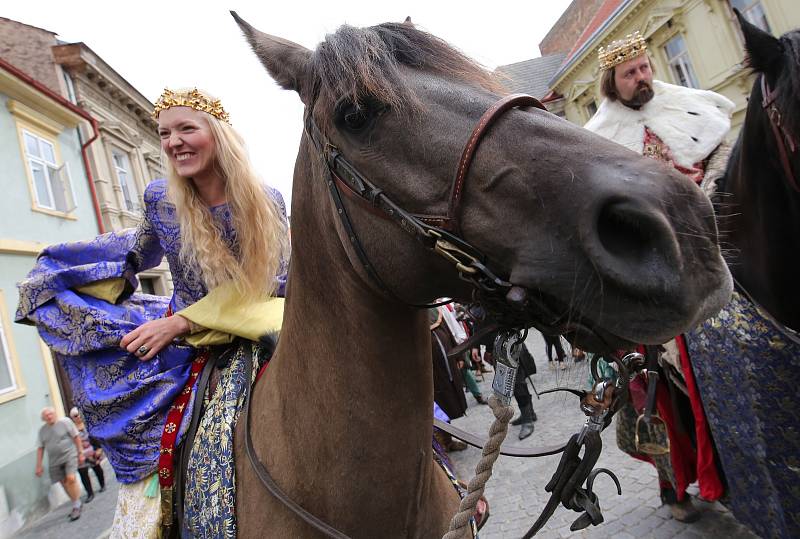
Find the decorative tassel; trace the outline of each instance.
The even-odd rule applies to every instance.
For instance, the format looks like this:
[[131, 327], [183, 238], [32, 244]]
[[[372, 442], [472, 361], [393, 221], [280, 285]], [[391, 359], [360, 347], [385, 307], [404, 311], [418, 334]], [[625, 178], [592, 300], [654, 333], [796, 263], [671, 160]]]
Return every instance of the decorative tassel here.
[[156, 498], [159, 493], [159, 482], [157, 474], [153, 474], [150, 479], [149, 483], [146, 488], [144, 492], [144, 496], [148, 498]]

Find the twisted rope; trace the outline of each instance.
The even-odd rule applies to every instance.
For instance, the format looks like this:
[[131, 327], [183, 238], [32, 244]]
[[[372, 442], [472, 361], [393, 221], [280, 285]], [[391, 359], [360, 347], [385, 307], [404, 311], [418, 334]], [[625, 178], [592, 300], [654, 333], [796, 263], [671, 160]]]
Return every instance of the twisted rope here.
[[512, 406], [502, 404], [495, 396], [491, 395], [488, 402], [495, 417], [494, 421], [490, 428], [488, 442], [483, 446], [482, 457], [476, 466], [476, 473], [468, 485], [467, 494], [462, 500], [458, 511], [451, 520], [449, 531], [444, 535], [442, 539], [459, 539], [463, 537], [464, 531], [469, 525], [470, 518], [474, 515], [478, 502], [484, 491], [485, 486], [492, 474], [492, 468], [500, 453], [500, 447], [506, 436], [509, 422], [513, 414]]

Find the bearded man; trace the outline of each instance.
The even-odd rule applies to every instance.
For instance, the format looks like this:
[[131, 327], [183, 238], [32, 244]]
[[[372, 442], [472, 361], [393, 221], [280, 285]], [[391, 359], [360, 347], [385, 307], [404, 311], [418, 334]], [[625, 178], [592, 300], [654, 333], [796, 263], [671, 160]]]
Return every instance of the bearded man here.
[[[598, 51], [602, 73], [600, 88], [604, 100], [585, 127], [640, 154], [663, 162], [710, 190], [724, 171], [729, 151], [724, 139], [730, 128], [730, 115], [734, 105], [730, 100], [713, 92], [668, 84], [654, 79], [645, 39], [637, 32]], [[711, 439], [683, 337], [679, 336], [665, 347], [665, 352], [647, 368], [660, 374], [649, 378], [656, 387], [648, 399], [647, 381], [642, 374], [631, 382], [629, 403], [617, 413], [617, 442], [620, 448], [634, 457], [654, 464], [658, 472], [662, 502], [668, 505], [675, 520], [690, 522], [701, 517], [686, 492], [686, 487], [697, 479], [701, 498], [712, 501], [722, 497], [723, 489]], [[657, 416], [652, 422], [636, 421], [645, 416], [646, 409]], [[648, 440], [648, 444], [639, 444], [641, 436]]]

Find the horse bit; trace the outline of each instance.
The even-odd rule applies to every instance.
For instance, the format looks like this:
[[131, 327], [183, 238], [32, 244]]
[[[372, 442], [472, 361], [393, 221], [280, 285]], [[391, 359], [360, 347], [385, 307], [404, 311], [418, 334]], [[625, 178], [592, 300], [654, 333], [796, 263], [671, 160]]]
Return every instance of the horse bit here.
[[[519, 288], [495, 275], [489, 268], [487, 258], [482, 252], [460, 237], [459, 216], [464, 183], [477, 148], [491, 126], [508, 111], [518, 107], [546, 108], [534, 97], [523, 94], [513, 94], [500, 99], [482, 115], [463, 149], [451, 188], [447, 214], [443, 216], [428, 216], [411, 214], [400, 207], [344, 157], [337, 147], [328, 142], [312, 117], [313, 104], [308, 106], [305, 116], [305, 133], [325, 163], [327, 186], [344, 231], [362, 267], [372, 281], [385, 295], [404, 304], [416, 307], [429, 307], [435, 305], [413, 305], [398, 298], [383, 281], [370, 261], [355, 231], [343, 202], [342, 193], [374, 215], [397, 224], [429, 250], [436, 253], [455, 266], [460, 278], [472, 284], [474, 299], [506, 300]], [[602, 448], [600, 434], [627, 397], [627, 384], [644, 365], [643, 356], [633, 352], [620, 359], [614, 358], [619, 372], [616, 382], [599, 377], [596, 366], [598, 358], [594, 358], [591, 368], [597, 382], [589, 393], [560, 387], [543, 392], [567, 391], [581, 397], [581, 409], [587, 415], [586, 425], [565, 444], [541, 448], [500, 447], [500, 454], [521, 457], [534, 457], [563, 453], [559, 466], [545, 489], [552, 495], [541, 515], [525, 537], [531, 537], [546, 523], [559, 504], [583, 514], [572, 524], [572, 531], [603, 522], [597, 495], [591, 490], [597, 474], [606, 473], [613, 479], [621, 496], [620, 483], [611, 471], [603, 468], [593, 469]], [[492, 389], [502, 402], [510, 404], [522, 342], [528, 330], [500, 330], [495, 340], [496, 373]], [[246, 452], [258, 478], [268, 491], [307, 523], [329, 537], [343, 539], [348, 537], [309, 512], [291, 499], [274, 481], [255, 453], [250, 430], [249, 391], [245, 403]], [[473, 446], [482, 448], [486, 440], [434, 419], [434, 425]], [[503, 328], [518, 327], [523, 324], [516, 320], [503, 322]], [[579, 456], [581, 448], [585, 448], [583, 457]]]

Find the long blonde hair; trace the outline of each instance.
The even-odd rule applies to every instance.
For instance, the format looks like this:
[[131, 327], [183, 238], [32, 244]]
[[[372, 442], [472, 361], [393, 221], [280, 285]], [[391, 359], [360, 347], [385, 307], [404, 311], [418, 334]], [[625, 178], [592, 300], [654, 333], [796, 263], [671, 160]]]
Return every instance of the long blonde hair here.
[[215, 158], [214, 162], [225, 184], [226, 199], [231, 214], [236, 240], [233, 253], [225, 243], [208, 207], [200, 197], [193, 181], [179, 175], [170, 161], [162, 154], [162, 159], [166, 164], [168, 183], [168, 195], [176, 207], [181, 233], [180, 259], [185, 264], [199, 269], [204, 283], [209, 290], [231, 280], [244, 297], [259, 298], [273, 293], [276, 286], [276, 276], [288, 253], [287, 226], [276, 201], [265, 192], [265, 188], [252, 167], [242, 137], [228, 124], [208, 114], [204, 114], [215, 142]]

